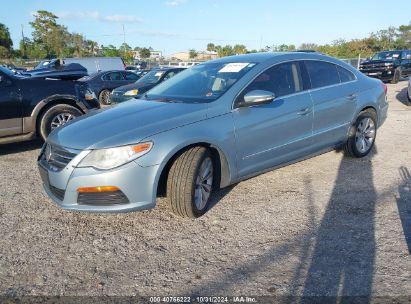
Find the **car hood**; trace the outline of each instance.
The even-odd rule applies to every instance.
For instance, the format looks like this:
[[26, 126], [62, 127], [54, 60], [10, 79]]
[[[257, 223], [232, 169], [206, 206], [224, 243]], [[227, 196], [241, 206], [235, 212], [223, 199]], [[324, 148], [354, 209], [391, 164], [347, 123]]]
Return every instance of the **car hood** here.
[[167, 102], [156, 100], [133, 100], [108, 108], [95, 111], [83, 116], [52, 132], [48, 138], [47, 142], [68, 148], [83, 150], [86, 149], [96, 149], [107, 148], [137, 143], [149, 136], [199, 121], [207, 118], [207, 104], [194, 104], [175, 102]]
[[156, 85], [155, 84], [140, 82], [136, 82], [131, 84], [130, 84], [119, 87], [114, 90], [116, 92], [124, 93], [130, 90], [137, 89], [141, 89], [149, 87]]

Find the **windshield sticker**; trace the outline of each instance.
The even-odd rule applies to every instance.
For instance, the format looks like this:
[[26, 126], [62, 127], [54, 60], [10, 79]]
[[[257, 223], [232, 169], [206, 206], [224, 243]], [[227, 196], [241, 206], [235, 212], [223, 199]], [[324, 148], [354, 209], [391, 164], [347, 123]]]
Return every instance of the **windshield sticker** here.
[[163, 72], [157, 72], [155, 75], [155, 77], [161, 77], [163, 74]]
[[220, 73], [235, 73], [239, 72], [244, 68], [250, 64], [248, 63], [230, 63], [226, 65], [223, 68], [218, 71]]
[[394, 58], [398, 58], [399, 56], [399, 54], [393, 54], [392, 57]]

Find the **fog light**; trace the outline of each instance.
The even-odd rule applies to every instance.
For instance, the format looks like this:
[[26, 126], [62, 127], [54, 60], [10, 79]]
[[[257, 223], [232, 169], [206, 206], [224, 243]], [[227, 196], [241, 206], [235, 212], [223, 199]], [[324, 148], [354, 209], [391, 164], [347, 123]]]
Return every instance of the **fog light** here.
[[79, 188], [78, 187], [77, 192], [82, 193], [93, 193], [112, 192], [121, 190], [117, 187], [113, 186], [100, 186], [96, 187], [85, 187]]

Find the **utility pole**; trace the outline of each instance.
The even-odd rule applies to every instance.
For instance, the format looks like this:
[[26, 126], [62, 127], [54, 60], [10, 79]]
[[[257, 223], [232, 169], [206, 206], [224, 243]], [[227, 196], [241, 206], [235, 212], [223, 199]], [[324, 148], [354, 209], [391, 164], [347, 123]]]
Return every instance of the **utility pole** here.
[[122, 25], [123, 29], [123, 43], [125, 44], [126, 43], [125, 30], [124, 24]]
[[24, 26], [25, 25], [21, 24], [22, 41], [23, 48], [22, 46], [22, 48], [23, 52], [22, 57], [25, 57], [26, 55], [26, 47], [25, 43], [24, 30]]

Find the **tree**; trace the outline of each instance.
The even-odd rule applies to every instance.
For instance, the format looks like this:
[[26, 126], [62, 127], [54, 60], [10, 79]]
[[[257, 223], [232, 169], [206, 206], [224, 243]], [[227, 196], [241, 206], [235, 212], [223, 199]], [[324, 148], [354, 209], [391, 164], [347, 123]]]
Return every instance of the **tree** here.
[[233, 53], [238, 55], [241, 54], [246, 54], [247, 52], [246, 46], [244, 45], [237, 44], [233, 46]]
[[318, 45], [314, 43], [302, 43], [299, 47], [298, 49], [301, 50], [316, 50], [318, 47]]
[[0, 23], [0, 46], [4, 47], [6, 50], [10, 52], [12, 48], [13, 44], [13, 43], [10, 36], [9, 30], [4, 24]]
[[216, 50], [216, 46], [212, 43], [208, 43], [207, 46], [207, 51], [210, 52], [215, 52]]
[[[57, 24], [58, 17], [52, 13], [44, 10], [39, 10], [35, 15], [34, 13], [35, 20], [29, 24], [34, 28], [32, 33], [33, 41], [37, 44], [42, 45], [47, 54], [48, 57], [61, 56], [64, 54], [71, 52], [67, 48], [69, 47], [70, 41], [70, 33], [68, 32], [66, 27]], [[76, 48], [72, 46], [75, 51]]]
[[192, 59], [196, 58], [198, 55], [197, 51], [194, 49], [190, 49], [189, 52], [189, 58]]
[[142, 59], [146, 59], [150, 57], [151, 54], [150, 49], [146, 48], [141, 48], [139, 52], [139, 54]]

